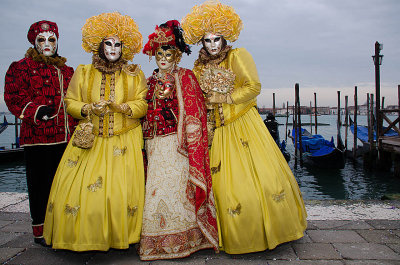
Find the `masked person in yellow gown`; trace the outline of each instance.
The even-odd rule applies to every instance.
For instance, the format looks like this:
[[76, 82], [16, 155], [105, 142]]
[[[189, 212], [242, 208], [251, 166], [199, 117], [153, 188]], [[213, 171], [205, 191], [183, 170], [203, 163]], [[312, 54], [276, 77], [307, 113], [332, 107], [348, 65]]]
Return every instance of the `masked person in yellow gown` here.
[[233, 254], [261, 251], [274, 248], [279, 244], [301, 238], [306, 228], [306, 211], [299, 187], [285, 159], [264, 124], [256, 109], [256, 97], [260, 92], [261, 86], [255, 64], [252, 57], [245, 48], [233, 48], [227, 44], [227, 40], [233, 42], [237, 39], [242, 28], [242, 21], [233, 8], [216, 1], [208, 1], [199, 6], [195, 6], [182, 20], [185, 41], [189, 44], [202, 43], [203, 46], [200, 51], [193, 70], [207, 99], [210, 152], [210, 164], [217, 211], [221, 249], [228, 253]]
[[68, 113], [81, 121], [66, 149], [54, 178], [48, 203], [44, 227], [44, 238], [53, 248], [80, 251], [96, 250], [105, 251], [110, 248], [125, 249], [131, 244], [139, 242], [141, 229], [144, 198], [144, 171], [142, 151], [143, 143], [142, 129], [139, 119], [144, 116], [147, 110], [147, 104], [145, 100], [147, 89], [145, 76], [138, 65], [127, 64], [142, 48], [142, 37], [136, 24], [131, 17], [114, 12], [101, 14], [88, 19], [82, 29], [82, 45], [85, 51], [93, 53], [92, 64], [78, 66], [73, 76], [65, 99]]
[[158, 67], [148, 79], [148, 92], [146, 98], [148, 102], [148, 111], [143, 120], [143, 131], [148, 162], [146, 184], [146, 191], [143, 218], [143, 226], [139, 252], [141, 260], [169, 259], [185, 257], [201, 249], [213, 248], [218, 252], [218, 236], [214, 200], [212, 191], [208, 152], [206, 111], [203, 94], [192, 71], [178, 66], [183, 53], [191, 54], [190, 47], [183, 41], [182, 30], [178, 21], [171, 20], [156, 27], [155, 31], [149, 35], [149, 39], [142, 52], [150, 56], [154, 56]]

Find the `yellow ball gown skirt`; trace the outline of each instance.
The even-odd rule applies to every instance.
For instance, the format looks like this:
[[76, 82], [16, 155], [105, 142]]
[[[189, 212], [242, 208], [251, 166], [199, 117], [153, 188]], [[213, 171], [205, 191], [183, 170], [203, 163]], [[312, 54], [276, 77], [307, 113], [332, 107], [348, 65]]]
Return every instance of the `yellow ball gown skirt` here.
[[211, 166], [213, 177], [213, 189], [216, 201], [218, 217], [220, 244], [221, 249], [230, 254], [236, 254], [260, 251], [273, 248], [282, 243], [298, 239], [302, 237], [307, 226], [305, 206], [297, 183], [284, 157], [268, 131], [256, 109], [252, 108], [243, 115], [231, 123], [216, 129], [210, 154]]
[[139, 242], [142, 225], [142, 219], [144, 200], [144, 172], [142, 150], [143, 143], [141, 125], [125, 133], [108, 138], [95, 137], [93, 148], [87, 150], [72, 146], [71, 140], [62, 158], [54, 179], [48, 203], [44, 227], [44, 237], [47, 243], [58, 249], [67, 249], [75, 251], [81, 251], [98, 250], [105, 251], [111, 248], [124, 249], [128, 248], [130, 244]]

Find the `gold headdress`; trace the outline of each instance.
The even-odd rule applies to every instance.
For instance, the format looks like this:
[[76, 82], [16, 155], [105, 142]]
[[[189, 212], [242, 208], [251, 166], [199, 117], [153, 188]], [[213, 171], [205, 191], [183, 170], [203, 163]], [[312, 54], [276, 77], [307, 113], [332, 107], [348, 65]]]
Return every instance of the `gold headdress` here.
[[142, 36], [135, 21], [131, 17], [122, 15], [118, 12], [111, 13], [104, 13], [87, 19], [85, 24], [82, 28], [82, 46], [85, 51], [97, 54], [100, 44], [105, 37], [118, 36], [123, 45], [122, 50], [122, 59], [128, 61], [132, 60], [135, 54], [140, 52], [142, 47]]
[[218, 1], [207, 1], [199, 6], [194, 6], [189, 14], [184, 17], [181, 23], [184, 33], [184, 39], [189, 44], [194, 44], [200, 41], [206, 33], [211, 33], [217, 35], [222, 35], [227, 40], [233, 42], [237, 40], [241, 30], [242, 30], [243, 26], [242, 22], [239, 16], [232, 7], [222, 4]]

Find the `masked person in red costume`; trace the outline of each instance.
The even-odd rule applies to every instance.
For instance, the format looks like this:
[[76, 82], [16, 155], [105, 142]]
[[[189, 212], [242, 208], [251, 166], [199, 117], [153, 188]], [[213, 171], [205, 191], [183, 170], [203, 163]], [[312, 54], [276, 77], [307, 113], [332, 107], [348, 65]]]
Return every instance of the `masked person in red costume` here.
[[210, 248], [218, 249], [218, 237], [214, 201], [212, 191], [207, 142], [206, 111], [203, 96], [197, 81], [192, 71], [177, 66], [183, 53], [190, 53], [189, 46], [184, 42], [179, 22], [174, 19], [156, 27], [155, 32], [150, 35], [147, 43], [142, 52], [150, 56], [154, 56], [158, 67], [148, 79], [149, 90], [146, 99], [149, 105], [147, 113], [143, 121], [143, 131], [148, 162], [143, 225], [140, 244], [140, 259], [147, 260], [181, 258], [201, 249]]
[[208, 1], [199, 6], [195, 6], [182, 22], [185, 40], [189, 44], [202, 43], [203, 47], [200, 51], [193, 70], [207, 99], [209, 110], [208, 117], [214, 137], [210, 141], [210, 160], [214, 192], [218, 217], [221, 249], [228, 253], [233, 254], [261, 251], [274, 248], [279, 244], [301, 238], [306, 228], [306, 213], [304, 203], [297, 183], [285, 159], [269, 133], [256, 109], [256, 98], [261, 88], [256, 66], [250, 53], [244, 48], [233, 48], [227, 44], [227, 40], [232, 42], [237, 39], [242, 28], [242, 21], [233, 8], [215, 1]]
[[73, 74], [73, 68], [66, 65], [66, 58], [58, 56], [58, 44], [59, 34], [57, 24], [50, 21], [42, 20], [31, 25], [27, 35], [29, 42], [34, 46], [28, 49], [24, 58], [17, 62], [13, 62], [6, 73], [4, 98], [8, 108], [12, 114], [22, 120], [20, 135], [20, 143], [24, 148], [26, 164], [26, 172], [30, 210], [32, 222], [34, 242], [43, 244], [43, 227], [47, 202], [53, 178], [60, 160], [76, 124], [73, 118], [67, 114], [64, 99], [69, 82]]

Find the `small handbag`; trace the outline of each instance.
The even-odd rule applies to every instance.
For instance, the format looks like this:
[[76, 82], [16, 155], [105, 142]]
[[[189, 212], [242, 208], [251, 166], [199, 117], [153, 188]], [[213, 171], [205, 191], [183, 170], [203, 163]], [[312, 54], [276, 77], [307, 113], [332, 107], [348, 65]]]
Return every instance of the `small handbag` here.
[[80, 128], [79, 129], [75, 131], [74, 136], [72, 141], [72, 145], [83, 149], [90, 149], [93, 145], [94, 142], [93, 125], [91, 122], [91, 118], [89, 113], [86, 121], [79, 124]]

